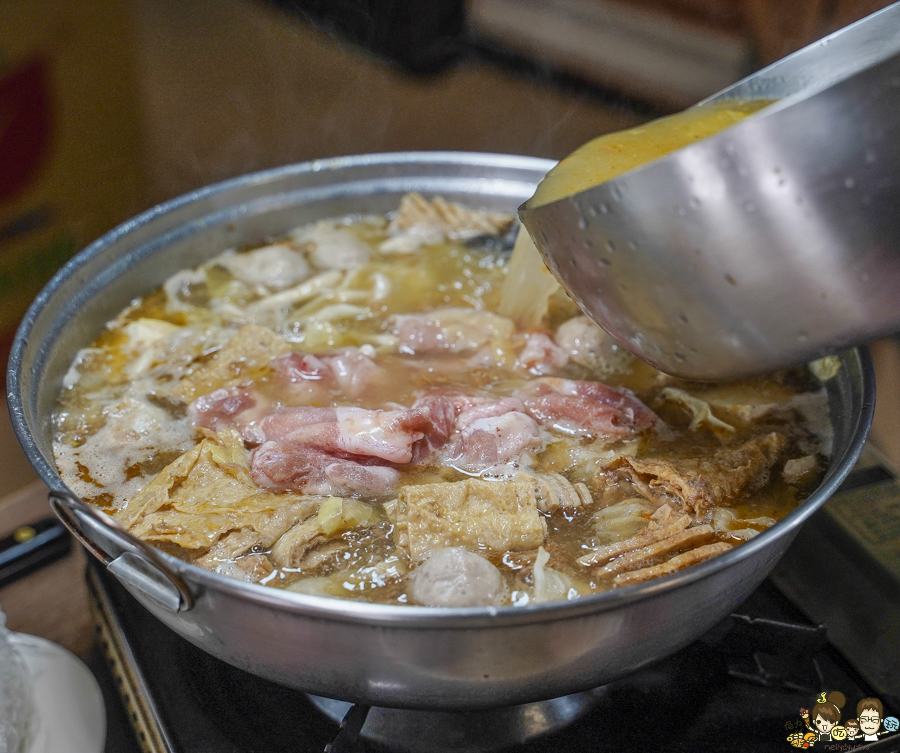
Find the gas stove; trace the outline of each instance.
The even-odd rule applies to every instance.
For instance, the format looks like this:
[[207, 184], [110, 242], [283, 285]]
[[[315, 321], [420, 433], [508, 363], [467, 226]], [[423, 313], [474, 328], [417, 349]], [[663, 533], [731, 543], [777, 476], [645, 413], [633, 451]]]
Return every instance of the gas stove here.
[[[868, 451], [837, 495], [804, 526], [796, 541], [770, 578], [734, 613], [698, 641], [656, 665], [592, 691], [547, 702], [488, 711], [452, 713], [374, 709], [306, 695], [243, 672], [212, 657], [176, 635], [148, 613], [99, 565], [91, 562], [87, 575], [107, 666], [121, 695], [139, 747], [147, 753], [322, 753], [349, 753], [515, 750], [523, 753], [583, 751], [653, 752], [790, 750], [789, 735], [809, 732], [798, 711], [812, 708], [821, 692], [840, 691], [847, 698], [842, 718], [854, 717], [858, 700], [872, 696], [882, 700], [885, 717], [900, 716], [900, 546], [900, 483], [872, 451]], [[878, 743], [816, 741], [815, 749], [900, 751], [900, 731], [883, 728]]]

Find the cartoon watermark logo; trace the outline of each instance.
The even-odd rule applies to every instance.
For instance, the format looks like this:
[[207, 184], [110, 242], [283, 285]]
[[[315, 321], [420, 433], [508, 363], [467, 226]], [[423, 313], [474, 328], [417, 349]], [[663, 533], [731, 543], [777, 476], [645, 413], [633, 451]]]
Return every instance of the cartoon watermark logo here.
[[813, 748], [825, 750], [850, 750], [877, 740], [900, 729], [900, 720], [893, 716], [885, 716], [883, 704], [878, 698], [870, 697], [861, 699], [855, 706], [856, 716], [842, 719], [842, 714], [847, 701], [846, 697], [840, 690], [819, 694], [811, 710], [800, 708], [800, 720], [792, 720], [785, 723], [785, 729], [792, 731], [786, 739], [791, 746], [798, 748]]

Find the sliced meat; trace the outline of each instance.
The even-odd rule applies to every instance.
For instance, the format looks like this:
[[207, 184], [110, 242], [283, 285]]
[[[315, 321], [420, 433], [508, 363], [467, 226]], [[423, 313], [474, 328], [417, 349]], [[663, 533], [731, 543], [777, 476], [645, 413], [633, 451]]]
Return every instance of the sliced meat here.
[[617, 389], [595, 382], [546, 377], [528, 383], [516, 395], [522, 399], [529, 414], [545, 426], [572, 435], [588, 435], [606, 438], [622, 438], [631, 436], [652, 427], [657, 421], [656, 415], [627, 390]]
[[[383, 372], [373, 360], [356, 348], [346, 348], [331, 354], [310, 354], [286, 353], [274, 359], [271, 366], [281, 380], [281, 388], [289, 398], [288, 403], [330, 403], [336, 391], [354, 399], [370, 388]], [[189, 407], [189, 413], [194, 425], [215, 430], [223, 428], [236, 427], [244, 431], [249, 424], [257, 422], [272, 410], [270, 402], [264, 400], [248, 386], [242, 384], [215, 390], [196, 399]], [[267, 439], [254, 428], [244, 437], [249, 441], [259, 443]], [[288, 421], [286, 416], [278, 421]]]
[[487, 606], [499, 604], [504, 594], [503, 580], [498, 568], [484, 558], [461, 547], [440, 548], [416, 569], [411, 588], [411, 595], [415, 601], [426, 606], [457, 607]]
[[619, 587], [639, 583], [673, 573], [727, 551], [733, 548], [726, 542], [717, 542], [696, 548], [675, 556], [661, 564], [617, 575], [613, 579], [614, 586]]
[[541, 333], [528, 333], [526, 337], [526, 344], [516, 360], [517, 367], [525, 369], [536, 376], [542, 376], [557, 371], [565, 366], [568, 361], [568, 354], [546, 335]]
[[453, 401], [457, 412], [456, 429], [464, 429], [474, 422], [483, 419], [499, 417], [511, 412], [524, 412], [524, 405], [521, 400], [511, 397], [497, 399], [486, 397], [461, 395]]
[[432, 431], [433, 427], [428, 411], [421, 408], [395, 411], [369, 410], [352, 407], [328, 408], [297, 407], [282, 409], [262, 419], [244, 437], [256, 441], [281, 441], [296, 445], [301, 445], [327, 452], [369, 456], [395, 463], [408, 463], [412, 458], [412, 446]]
[[432, 459], [437, 451], [444, 447], [455, 429], [457, 410], [453, 400], [444, 394], [434, 393], [429, 393], [418, 398], [413, 405], [413, 409], [420, 409], [426, 411], [430, 418], [433, 430], [413, 444], [411, 462], [415, 464], [427, 462]]
[[271, 441], [283, 442], [289, 440], [295, 432], [305, 429], [311, 431], [310, 427], [327, 427], [337, 422], [336, 408], [299, 406], [297, 407], [280, 409], [266, 415], [251, 424], [242, 426], [241, 431], [244, 441], [251, 445], [258, 445]]
[[277, 372], [285, 381], [290, 383], [319, 382], [331, 379], [332, 373], [327, 363], [318, 356], [311, 354], [289, 353], [278, 358], [273, 364]]
[[188, 407], [188, 413], [193, 425], [217, 431], [227, 428], [241, 428], [251, 420], [242, 420], [238, 418], [257, 405], [257, 399], [252, 393], [249, 387], [237, 386], [226, 388], [221, 388], [198, 398]]
[[276, 359], [273, 364], [278, 380], [278, 389], [285, 403], [296, 405], [327, 405], [331, 403], [337, 391], [337, 384], [332, 370], [322, 357], [312, 354], [288, 353]]
[[462, 308], [445, 308], [426, 313], [395, 316], [393, 334], [397, 336], [400, 352], [409, 355], [425, 354], [444, 351], [451, 352], [461, 352], [475, 350], [498, 339], [508, 341], [512, 334], [514, 326], [512, 321], [487, 311]]
[[396, 463], [408, 463], [412, 457], [412, 445], [434, 429], [428, 412], [420, 409], [414, 409], [394, 411], [375, 411], [358, 408], [348, 407], [336, 409], [339, 434], [336, 449], [356, 454], [369, 455]]
[[604, 565], [616, 557], [648, 546], [684, 531], [692, 523], [689, 515], [684, 515], [670, 523], [660, 526], [646, 528], [640, 533], [625, 540], [603, 546], [593, 552], [578, 559], [579, 564], [587, 566]]
[[677, 502], [687, 511], [699, 514], [730, 499], [734, 499], [744, 492], [751, 492], [762, 487], [768, 482], [771, 470], [786, 450], [789, 441], [782, 435], [774, 432], [767, 435], [749, 440], [735, 447], [720, 448], [709, 456], [676, 460], [638, 459], [627, 455], [616, 459], [606, 467], [631, 482], [638, 491], [649, 499], [664, 502]]
[[[414, 446], [412, 463], [423, 463], [434, 459], [438, 450], [444, 447], [455, 432], [462, 432], [449, 455], [463, 460], [468, 457], [474, 464], [479, 465], [477, 458], [482, 453], [485, 459], [507, 455], [513, 445], [523, 440], [524, 436], [511, 436], [506, 440], [497, 441], [496, 437], [480, 436], [473, 445], [465, 435], [471, 435], [480, 430], [490, 434], [498, 425], [485, 423], [472, 427], [479, 420], [497, 418], [511, 412], [525, 410], [522, 402], [515, 398], [495, 398], [468, 394], [455, 390], [431, 390], [418, 397], [412, 408], [425, 410], [431, 419], [433, 430]], [[522, 431], [522, 425], [511, 422], [503, 428]], [[508, 460], [497, 460], [494, 465]], [[484, 464], [481, 468], [491, 467]]]
[[373, 497], [380, 498], [392, 492], [398, 481], [400, 474], [396, 469], [378, 465], [365, 465], [358, 462], [344, 461], [338, 460], [324, 467], [325, 477], [328, 483], [328, 492], [324, 491], [325, 487], [319, 490], [318, 494], [335, 494], [348, 496], [353, 495], [364, 497]]
[[330, 355], [325, 355], [321, 358], [328, 366], [333, 374], [338, 387], [344, 394], [352, 398], [359, 397], [381, 378], [382, 370], [375, 361], [356, 347], [346, 347]]
[[459, 438], [448, 448], [445, 454], [446, 462], [468, 472], [477, 472], [513, 461], [526, 449], [541, 445], [541, 439], [537, 424], [526, 414], [513, 410], [499, 416], [474, 419], [461, 430]]
[[308, 494], [321, 495], [355, 495], [372, 498], [378, 498], [390, 492], [399, 480], [399, 472], [393, 468], [377, 464], [374, 458], [359, 457], [350, 459], [339, 457], [308, 446], [287, 441], [268, 441], [255, 450], [252, 457], [251, 476], [256, 483], [267, 488], [302, 491]]
[[290, 353], [276, 360], [274, 366], [286, 384], [303, 386], [312, 394], [319, 395], [324, 391], [338, 390], [348, 397], [355, 398], [367, 391], [382, 376], [382, 370], [375, 361], [356, 347], [347, 347], [333, 353], [311, 354]]

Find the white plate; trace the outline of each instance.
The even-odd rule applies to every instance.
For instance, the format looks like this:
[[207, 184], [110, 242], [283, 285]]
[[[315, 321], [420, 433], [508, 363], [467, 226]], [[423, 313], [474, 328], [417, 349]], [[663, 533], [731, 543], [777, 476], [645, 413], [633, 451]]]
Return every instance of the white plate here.
[[106, 733], [106, 714], [101, 692], [95, 678], [84, 664], [68, 650], [46, 639], [21, 633], [11, 633], [11, 640], [26, 664], [32, 683], [38, 719], [36, 733], [28, 753], [103, 753]]

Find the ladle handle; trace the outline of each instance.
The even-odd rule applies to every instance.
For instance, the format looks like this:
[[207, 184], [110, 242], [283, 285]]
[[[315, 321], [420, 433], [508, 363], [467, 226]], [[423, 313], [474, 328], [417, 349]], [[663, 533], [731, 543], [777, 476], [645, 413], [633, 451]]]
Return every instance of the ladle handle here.
[[93, 555], [99, 559], [119, 580], [173, 612], [179, 612], [191, 610], [195, 603], [194, 594], [184, 580], [163, 558], [155, 549], [131, 535], [115, 520], [88, 505], [67, 490], [52, 489], [48, 496], [50, 506], [73, 536]]

